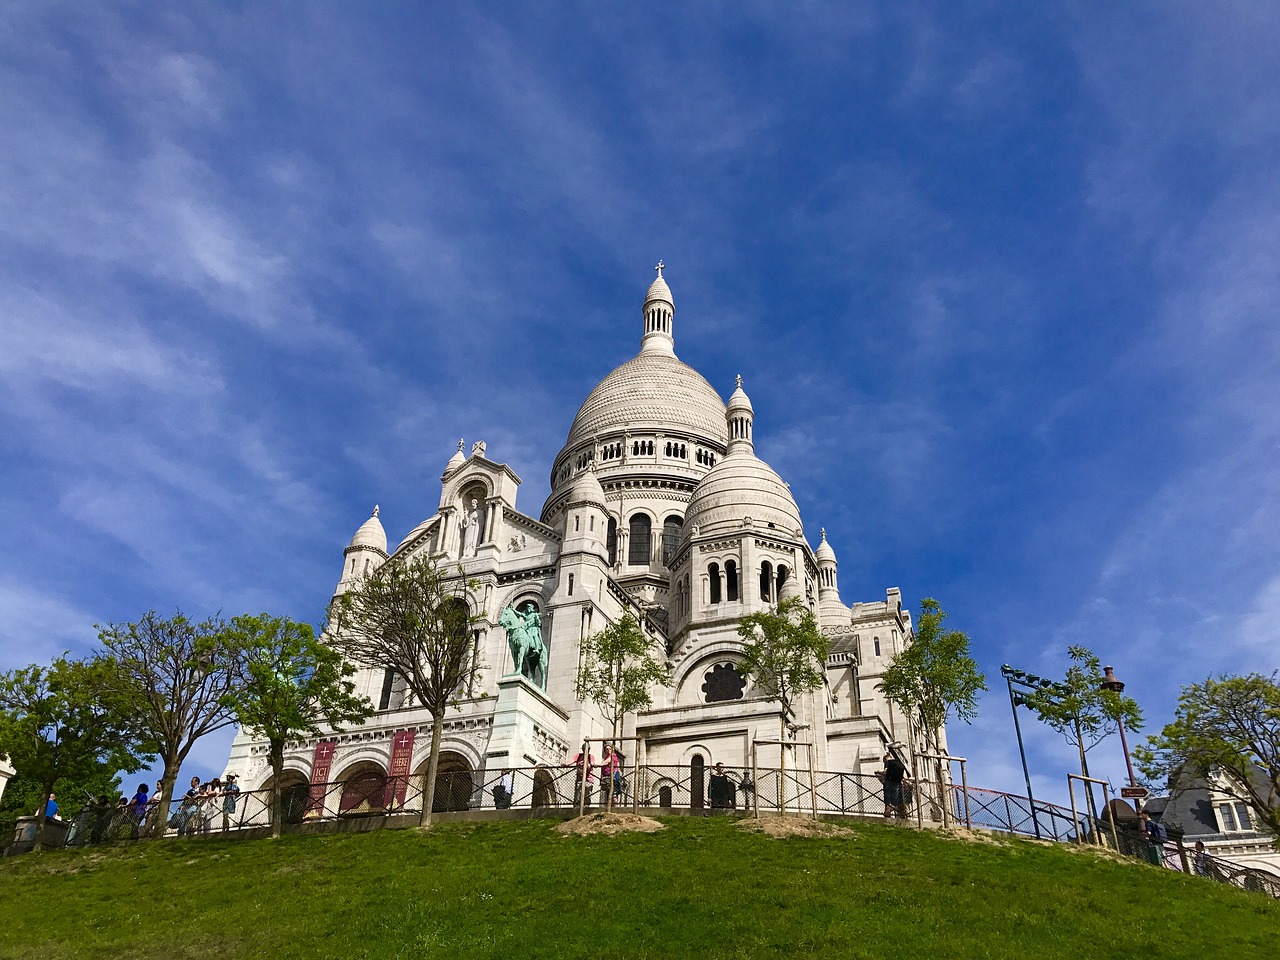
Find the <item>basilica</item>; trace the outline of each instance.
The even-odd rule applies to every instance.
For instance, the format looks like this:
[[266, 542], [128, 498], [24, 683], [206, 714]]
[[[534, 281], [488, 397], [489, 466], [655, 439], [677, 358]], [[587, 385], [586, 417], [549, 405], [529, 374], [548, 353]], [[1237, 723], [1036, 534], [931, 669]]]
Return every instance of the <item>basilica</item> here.
[[[759, 694], [738, 669], [743, 642], [736, 628], [741, 617], [797, 596], [812, 609], [831, 644], [825, 686], [804, 696], [785, 722], [790, 738], [810, 751], [817, 769], [864, 774], [879, 769], [887, 744], [910, 741], [904, 716], [881, 695], [877, 679], [911, 636], [911, 618], [896, 587], [887, 589], [882, 599], [848, 605], [839, 596], [836, 551], [821, 531], [812, 544], [789, 487], [755, 447], [755, 411], [740, 377], [725, 401], [715, 387], [675, 354], [674, 299], [661, 266], [643, 301], [640, 352], [605, 376], [585, 398], [551, 467], [551, 492], [536, 516], [518, 503], [519, 476], [481, 441], [459, 449], [444, 465], [438, 506], [391, 547], [377, 507], [345, 548], [336, 593], [347, 591], [381, 565], [426, 555], [443, 559], [471, 584], [475, 609], [483, 613], [473, 636], [483, 675], [445, 717], [441, 773], [469, 773], [479, 785], [502, 769], [565, 765], [584, 739], [608, 737], [611, 730], [593, 703], [577, 699], [576, 685], [583, 639], [631, 613], [665, 658], [669, 681], [652, 689], [652, 706], [626, 718], [625, 745], [634, 762], [697, 771], [719, 762], [740, 770], [750, 766], [754, 742], [776, 742], [757, 749], [760, 764], [777, 764], [780, 706]], [[293, 746], [285, 759], [289, 785], [423, 775], [429, 750], [431, 719], [391, 670], [361, 669], [356, 681], [378, 712], [364, 724]], [[265, 745], [240, 732], [227, 763], [248, 790], [270, 784]], [[540, 631], [546, 669], [516, 670], [507, 640], [518, 628]], [[485, 800], [477, 785], [474, 798], [452, 789], [444, 802], [465, 806]]]

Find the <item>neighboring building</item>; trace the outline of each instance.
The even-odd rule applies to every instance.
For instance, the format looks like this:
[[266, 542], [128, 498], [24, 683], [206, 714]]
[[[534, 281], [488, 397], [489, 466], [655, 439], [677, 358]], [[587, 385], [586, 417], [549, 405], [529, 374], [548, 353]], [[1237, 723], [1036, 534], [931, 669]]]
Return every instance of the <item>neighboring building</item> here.
[[1252, 810], [1248, 806], [1225, 792], [1214, 781], [1195, 778], [1182, 790], [1174, 790], [1169, 797], [1153, 798], [1143, 807], [1153, 818], [1161, 821], [1168, 828], [1183, 831], [1183, 843], [1189, 847], [1202, 840], [1208, 853], [1242, 865], [1264, 868], [1280, 875], [1280, 852], [1274, 845], [1272, 835], [1259, 829]]
[[[674, 301], [660, 268], [643, 304], [640, 353], [605, 376], [584, 400], [551, 467], [551, 492], [536, 519], [516, 505], [520, 477], [477, 442], [465, 457], [463, 441], [444, 468], [439, 505], [391, 550], [377, 507], [345, 548], [337, 594], [351, 589], [382, 564], [430, 554], [461, 565], [462, 576], [480, 583], [472, 602], [484, 614], [474, 639], [486, 667], [483, 679], [446, 718], [440, 771], [491, 775], [496, 768], [565, 763], [583, 738], [609, 735], [596, 707], [576, 699], [581, 640], [631, 611], [666, 653], [671, 685], [653, 690], [653, 708], [628, 719], [626, 735], [644, 738], [643, 762], [697, 769], [720, 761], [737, 768], [750, 764], [752, 740], [778, 738], [779, 708], [757, 696], [738, 671], [740, 618], [797, 595], [814, 610], [832, 643], [825, 688], [805, 698], [791, 722], [798, 740], [814, 742], [818, 769], [868, 773], [878, 768], [886, 743], [910, 739], [902, 716], [878, 691], [879, 675], [912, 636], [912, 620], [895, 587], [881, 601], [843, 605], [837, 582], [837, 558], [824, 533], [812, 548], [788, 485], [755, 452], [753, 408], [740, 379], [726, 404], [713, 386], [674, 354]], [[302, 744], [287, 756], [289, 786], [320, 778], [365, 784], [339, 800], [344, 810], [377, 793], [376, 781], [392, 770], [422, 774], [429, 746], [430, 719], [391, 671], [362, 669], [357, 683], [379, 712], [359, 729]], [[545, 676], [513, 676], [502, 611], [513, 611], [540, 623], [549, 663]], [[245, 788], [264, 787], [269, 776], [265, 746], [240, 733], [233, 745], [228, 767], [240, 771]], [[776, 765], [777, 747], [770, 758], [762, 747], [761, 762]]]
[[9, 762], [7, 757], [0, 755], [0, 797], [2, 797], [8, 782], [15, 774], [15, 770]]

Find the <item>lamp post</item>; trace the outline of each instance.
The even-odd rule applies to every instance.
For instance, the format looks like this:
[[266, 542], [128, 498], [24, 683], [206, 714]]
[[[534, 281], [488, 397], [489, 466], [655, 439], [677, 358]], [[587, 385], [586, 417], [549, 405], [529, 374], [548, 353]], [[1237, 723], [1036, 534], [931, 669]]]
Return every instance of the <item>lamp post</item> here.
[[1025, 780], [1034, 833], [1036, 838], [1040, 840], [1040, 833], [1034, 803], [1030, 778], [1020, 726], [1016, 708], [1021, 699], [1014, 694], [1013, 685], [1016, 676], [1022, 682], [1023, 672], [1015, 670], [1006, 664], [1002, 666], [1001, 673], [1007, 681], [1016, 734]]
[[[1132, 764], [1122, 717], [1117, 715], [1117, 723], [1125, 758], [1130, 787], [1138, 788]], [[1112, 692], [1118, 695], [1122, 694], [1125, 688], [1125, 683], [1115, 677], [1112, 666], [1104, 666], [1104, 676], [1100, 684], [1101, 689]]]

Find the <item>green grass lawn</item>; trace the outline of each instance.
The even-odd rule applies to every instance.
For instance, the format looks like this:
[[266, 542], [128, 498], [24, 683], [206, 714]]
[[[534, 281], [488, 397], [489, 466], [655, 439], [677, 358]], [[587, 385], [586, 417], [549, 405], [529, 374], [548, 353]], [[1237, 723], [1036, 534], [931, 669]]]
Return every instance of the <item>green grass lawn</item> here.
[[1275, 956], [1280, 938], [1280, 902], [1159, 869], [1021, 841], [975, 843], [878, 823], [859, 824], [851, 837], [777, 839], [741, 832], [729, 818], [673, 818], [662, 833], [568, 838], [555, 833], [553, 821], [447, 824], [426, 833], [404, 830], [263, 840], [176, 840], [96, 850], [59, 852], [0, 859], [0, 958], [139, 958], [218, 957], [394, 958], [662, 957], [734, 958], [759, 957], [979, 958], [1259, 958]]

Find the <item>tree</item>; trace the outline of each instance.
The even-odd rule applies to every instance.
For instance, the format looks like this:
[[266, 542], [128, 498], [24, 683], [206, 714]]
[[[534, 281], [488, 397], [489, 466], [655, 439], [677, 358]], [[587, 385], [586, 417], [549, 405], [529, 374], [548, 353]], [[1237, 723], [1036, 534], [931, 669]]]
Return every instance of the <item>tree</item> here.
[[970, 638], [962, 631], [941, 629], [947, 616], [935, 599], [923, 599], [921, 603], [921, 613], [913, 638], [897, 656], [883, 674], [880, 685], [887, 699], [899, 706], [912, 724], [918, 721], [925, 734], [926, 746], [940, 747], [940, 732], [951, 715], [968, 723], [977, 715], [977, 692], [987, 690], [984, 676], [970, 652]]
[[[86, 782], [118, 770], [134, 772], [153, 759], [134, 704], [130, 700], [113, 695], [115, 664], [102, 658], [79, 661], [62, 656], [46, 668], [35, 664], [0, 674], [0, 754], [7, 754], [16, 771], [39, 786], [37, 813], [42, 813], [58, 781]], [[43, 848], [46, 817], [38, 815], [34, 850]]]
[[268, 742], [272, 779], [272, 836], [278, 838], [282, 830], [281, 785], [286, 743], [306, 736], [339, 729], [343, 724], [362, 721], [374, 712], [367, 699], [354, 695], [355, 685], [348, 679], [356, 670], [342, 659], [341, 654], [317, 639], [311, 625], [265, 614], [234, 617], [226, 629], [231, 645], [241, 653], [241, 675], [236, 686], [224, 696], [241, 727]]
[[[616, 744], [625, 715], [653, 704], [650, 689], [653, 684], [666, 685], [670, 682], [665, 660], [654, 656], [654, 643], [643, 632], [634, 616], [627, 612], [619, 621], [588, 637], [582, 643], [581, 664], [577, 678], [578, 699], [590, 699], [599, 707], [611, 724], [611, 735]], [[612, 801], [612, 785], [606, 785], [606, 804]]]
[[[880, 687], [888, 700], [901, 708], [912, 731], [918, 726], [922, 729], [925, 747], [941, 754], [941, 732], [950, 715], [969, 723], [977, 714], [977, 692], [987, 690], [984, 676], [970, 652], [970, 637], [960, 630], [942, 630], [947, 616], [936, 599], [926, 598], [921, 601], [921, 614], [912, 639], [896, 656], [882, 676]], [[935, 780], [941, 798], [945, 790], [942, 761], [936, 758], [933, 762]], [[941, 805], [945, 822], [950, 807], [944, 800]]]
[[363, 665], [393, 669], [404, 682], [411, 695], [432, 715], [432, 734], [420, 822], [424, 827], [430, 823], [445, 712], [478, 679], [480, 667], [472, 629], [483, 615], [473, 612], [467, 591], [479, 585], [457, 577], [446, 577], [439, 562], [431, 557], [386, 562], [356, 587], [336, 598], [331, 608], [327, 641], [349, 659]]
[[[795, 703], [804, 693], [823, 687], [826, 681], [824, 669], [831, 642], [819, 632], [815, 615], [799, 597], [791, 597], [781, 601], [773, 611], [762, 611], [743, 617], [738, 626], [738, 633], [746, 642], [740, 667], [743, 676], [753, 681], [757, 692], [780, 705], [780, 741], [787, 741], [788, 720], [795, 720]], [[780, 751], [783, 791], [781, 807], [785, 810], [785, 746]]]
[[[1020, 700], [1069, 743], [1078, 748], [1082, 775], [1089, 777], [1086, 753], [1116, 731], [1118, 720], [1131, 730], [1140, 730], [1142, 725], [1141, 709], [1133, 698], [1103, 687], [1104, 676], [1099, 658], [1086, 647], [1075, 645], [1067, 648], [1072, 664], [1067, 670], [1063, 681], [1039, 687], [1020, 696]], [[1091, 813], [1096, 818], [1092, 787], [1089, 783], [1087, 791]]]
[[230, 641], [221, 618], [211, 618], [197, 624], [178, 612], [167, 620], [150, 611], [135, 623], [99, 625], [99, 637], [107, 657], [116, 662], [112, 691], [135, 706], [147, 737], [154, 742], [162, 767], [161, 795], [154, 830], [161, 837], [168, 821], [168, 811], [177, 776], [193, 745], [202, 737], [235, 723], [235, 714], [227, 699], [240, 675], [240, 655]]
[[1251, 809], [1257, 822], [1272, 834], [1274, 843], [1280, 849], [1280, 686], [1274, 673], [1269, 677], [1254, 673], [1244, 676], [1222, 676], [1183, 688], [1174, 720], [1134, 752], [1143, 773], [1152, 780], [1162, 778], [1172, 786], [1187, 784], [1196, 777], [1205, 779]]

